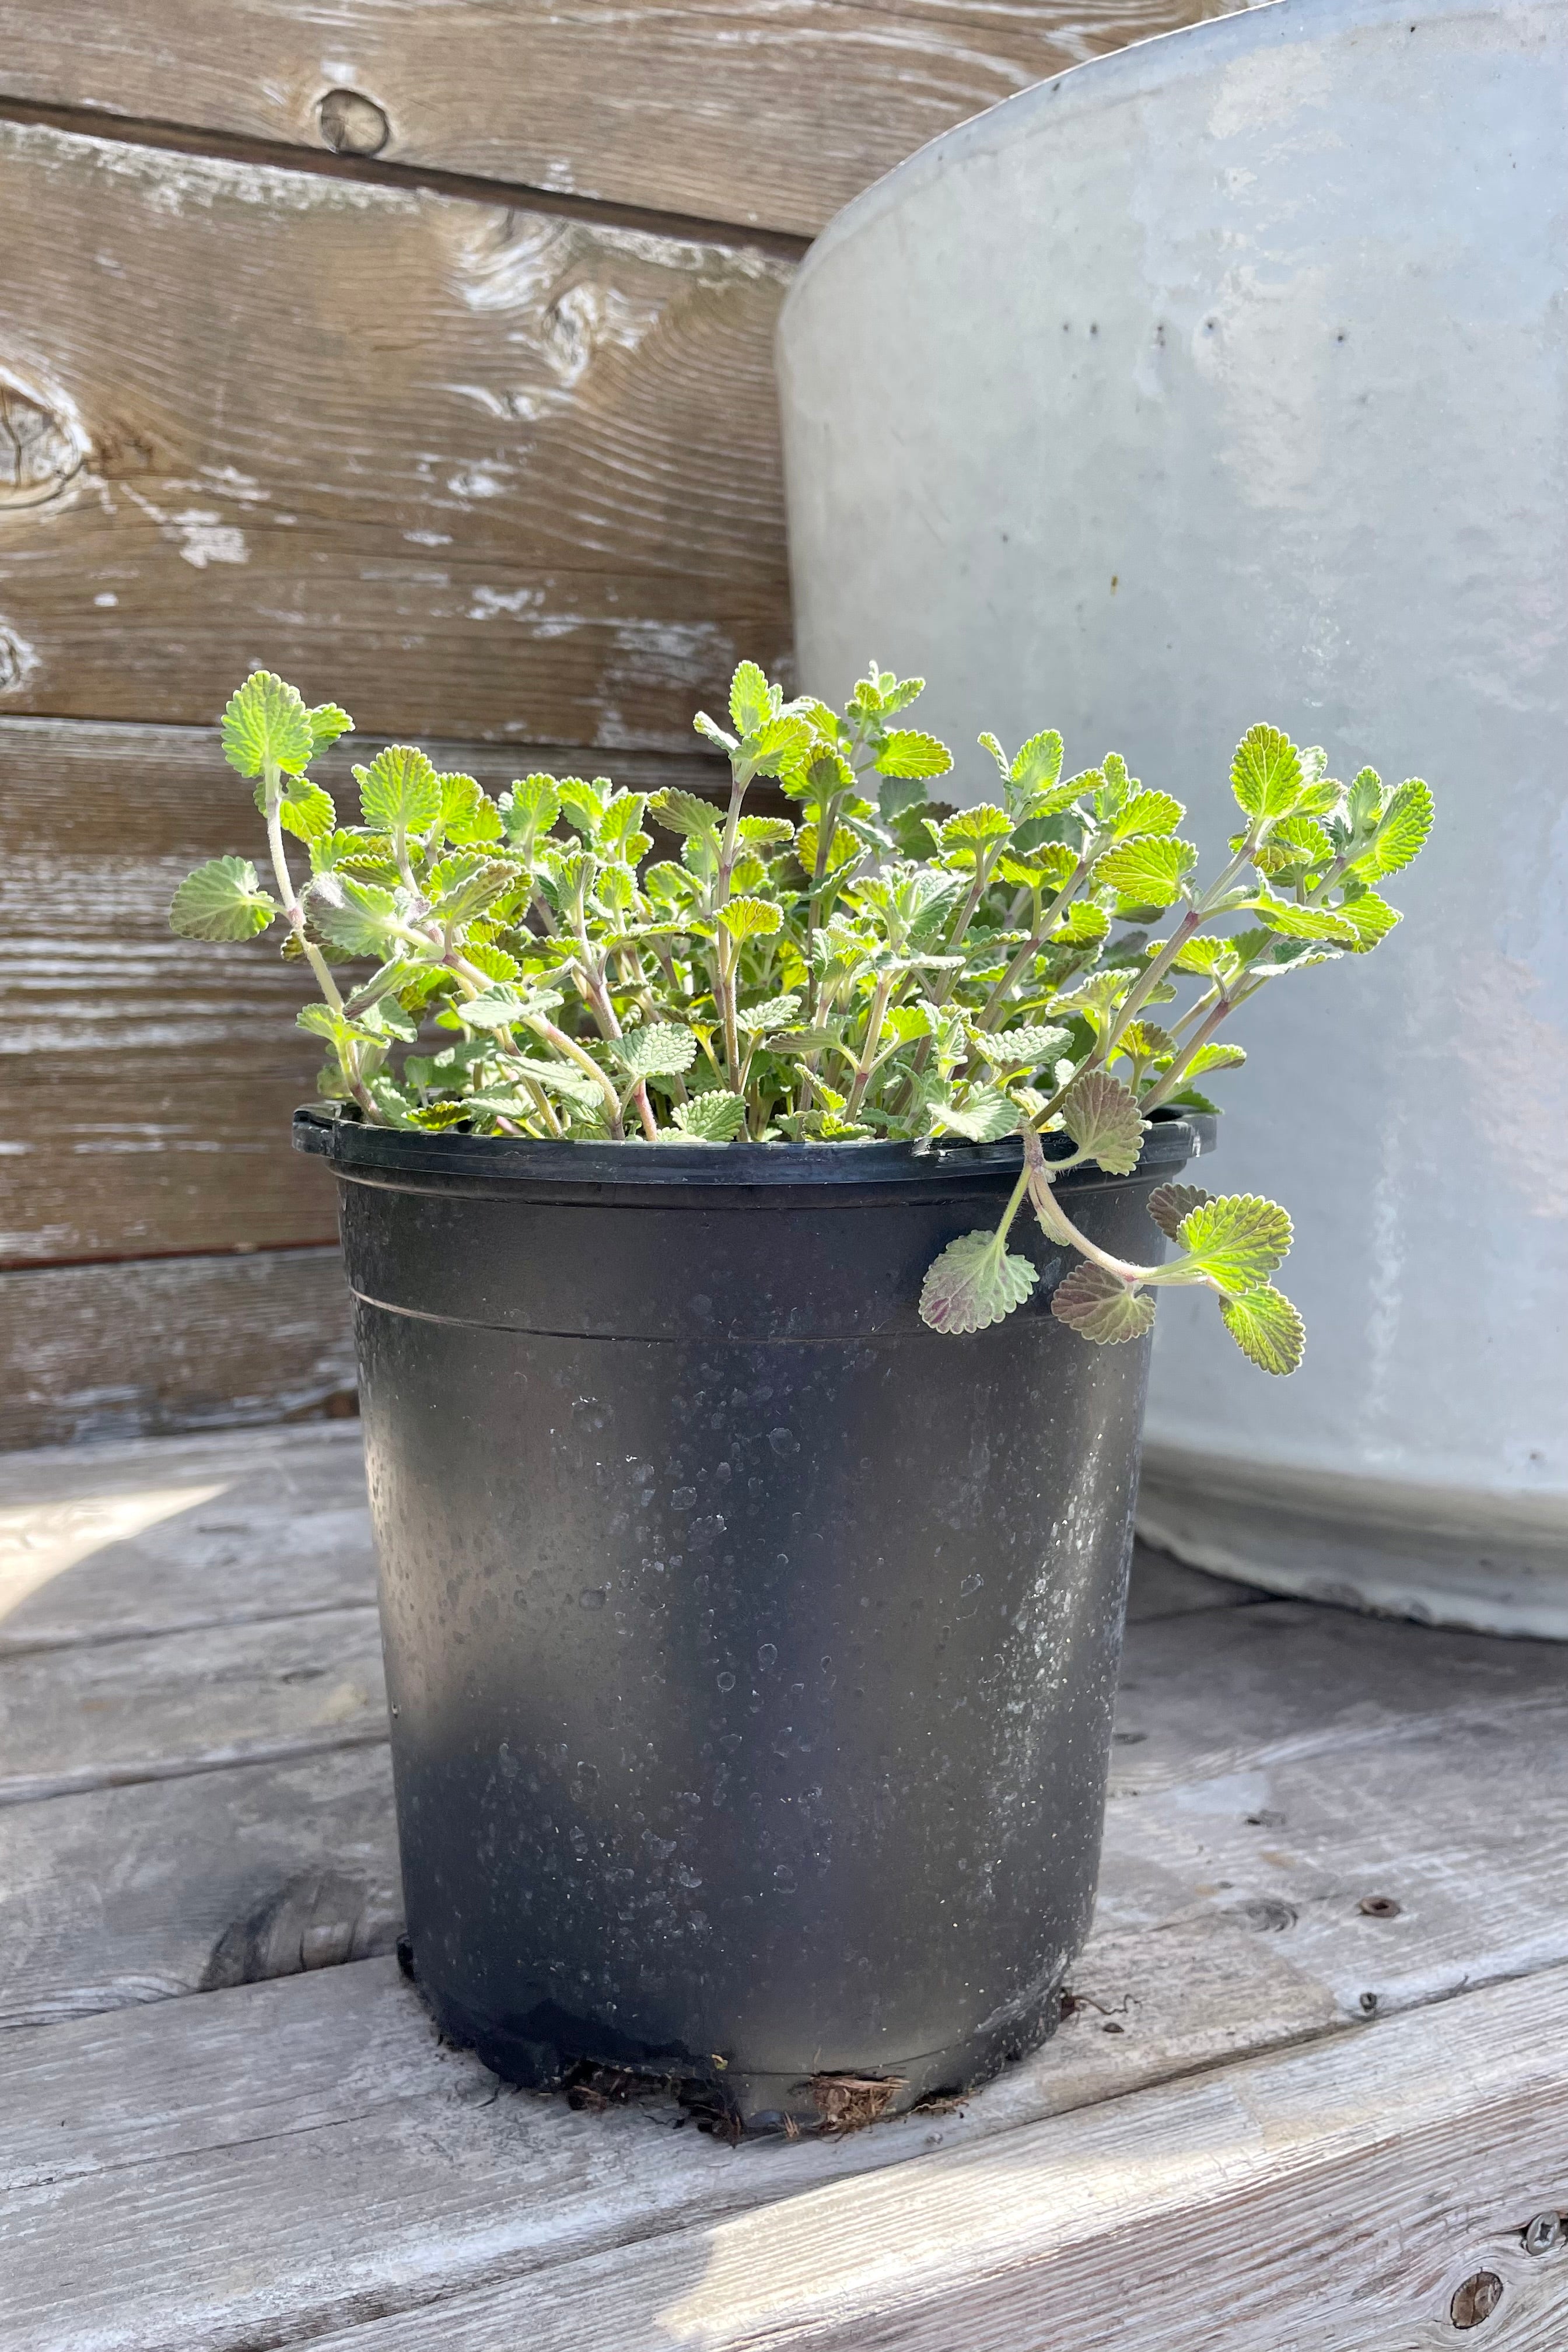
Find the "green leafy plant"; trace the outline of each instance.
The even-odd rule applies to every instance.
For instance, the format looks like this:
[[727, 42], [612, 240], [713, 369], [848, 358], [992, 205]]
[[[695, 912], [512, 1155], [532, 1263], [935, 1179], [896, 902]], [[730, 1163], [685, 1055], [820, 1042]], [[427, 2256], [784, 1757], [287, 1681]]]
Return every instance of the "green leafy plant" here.
[[[1267, 1371], [1292, 1370], [1303, 1350], [1300, 1318], [1270, 1279], [1291, 1244], [1290, 1219], [1274, 1202], [1169, 1183], [1152, 1194], [1151, 1215], [1177, 1254], [1148, 1265], [1116, 1259], [1079, 1231], [1054, 1189], [1068, 1168], [1131, 1172], [1152, 1114], [1215, 1108], [1203, 1090], [1246, 1058], [1216, 1033], [1263, 988], [1310, 966], [1374, 950], [1400, 919], [1377, 887], [1417, 855], [1432, 824], [1431, 793], [1418, 779], [1387, 790], [1370, 768], [1347, 785], [1326, 776], [1324, 756], [1261, 724], [1247, 731], [1230, 767], [1239, 824], [1220, 872], [1204, 886], [1179, 801], [1131, 777], [1119, 755], [1064, 779], [1060, 735], [1037, 733], [1014, 756], [983, 735], [996, 773], [986, 801], [956, 810], [928, 796], [952, 757], [934, 737], [899, 722], [923, 687], [871, 664], [842, 710], [784, 694], [749, 661], [735, 670], [725, 726], [700, 713], [695, 726], [729, 761], [728, 797], [616, 790], [608, 779], [530, 774], [492, 800], [469, 775], [439, 773], [420, 750], [394, 744], [355, 770], [360, 822], [347, 824], [308, 768], [353, 722], [262, 671], [246, 679], [223, 715], [223, 750], [254, 793], [267, 832], [271, 887], [239, 856], [210, 860], [179, 886], [170, 914], [175, 931], [205, 940], [245, 940], [283, 922], [285, 955], [308, 964], [321, 995], [298, 1018], [328, 1049], [319, 1087], [351, 1117], [403, 1129], [647, 1143], [994, 1142], [1020, 1134], [1023, 1166], [999, 1227], [954, 1240], [926, 1274], [920, 1312], [937, 1331], [975, 1332], [1021, 1305], [1038, 1277], [1007, 1237], [1026, 1201], [1047, 1236], [1079, 1255], [1052, 1297], [1052, 1313], [1092, 1341], [1124, 1342], [1149, 1328], [1160, 1286], [1206, 1286], [1238, 1345]], [[791, 814], [745, 813], [756, 779], [775, 779]], [[679, 852], [656, 856], [652, 820]]]

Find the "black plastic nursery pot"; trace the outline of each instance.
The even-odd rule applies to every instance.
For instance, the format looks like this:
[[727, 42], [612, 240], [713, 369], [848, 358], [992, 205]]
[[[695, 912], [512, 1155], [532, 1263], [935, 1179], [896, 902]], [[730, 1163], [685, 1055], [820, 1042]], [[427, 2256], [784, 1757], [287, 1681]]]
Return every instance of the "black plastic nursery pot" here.
[[[996, 1220], [1018, 1170], [1018, 1146], [567, 1144], [389, 1131], [310, 1108], [296, 1115], [295, 1141], [333, 1166], [356, 1318], [408, 1934], [416, 1979], [441, 2027], [510, 2080], [548, 2088], [588, 2062], [657, 2075], [753, 2125], [831, 2110], [835, 2074], [892, 2081], [889, 2110], [977, 2084], [1049, 2033], [1064, 1974], [1087, 1933], [1097, 1875], [1149, 1342], [1096, 1347], [1050, 1317], [1049, 1296], [1069, 1262], [1024, 1213], [1011, 1241], [1041, 1268], [1034, 1297], [1002, 1324], [962, 1339], [931, 1333], [916, 1312], [923, 1271], [950, 1239]], [[1145, 1201], [1213, 1139], [1210, 1120], [1159, 1119], [1133, 1178], [1065, 1173], [1060, 1195], [1091, 1239], [1148, 1263], [1163, 1246]]]

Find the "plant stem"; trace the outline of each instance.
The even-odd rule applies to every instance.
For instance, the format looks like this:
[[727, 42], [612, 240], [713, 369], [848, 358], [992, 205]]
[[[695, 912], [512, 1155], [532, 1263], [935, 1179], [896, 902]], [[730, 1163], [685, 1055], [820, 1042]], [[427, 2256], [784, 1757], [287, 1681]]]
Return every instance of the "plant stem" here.
[[[292, 881], [284, 844], [280, 814], [282, 797], [281, 772], [274, 761], [264, 762], [265, 816], [272, 865], [288, 921], [331, 1011], [342, 1015], [344, 1001], [321, 950], [307, 938], [305, 915]], [[354, 1043], [350, 1040], [339, 1054], [338, 1059], [356, 1101], [372, 1123], [384, 1123], [361, 1074]]]

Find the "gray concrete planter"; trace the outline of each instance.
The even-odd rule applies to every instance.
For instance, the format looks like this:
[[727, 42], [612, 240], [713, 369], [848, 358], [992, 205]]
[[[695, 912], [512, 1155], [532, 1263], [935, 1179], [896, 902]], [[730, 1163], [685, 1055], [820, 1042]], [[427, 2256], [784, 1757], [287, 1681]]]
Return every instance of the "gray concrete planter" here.
[[[1289, 1383], [1255, 1374], [1194, 1297], [1163, 1302], [1147, 1431], [1145, 1531], [1191, 1560], [1282, 1589], [1502, 1631], [1568, 1636], [1568, 10], [1563, 5], [1283, 0], [1147, 43], [1035, 88], [924, 150], [844, 213], [812, 251], [784, 310], [780, 352], [802, 675], [837, 692], [870, 651], [937, 679], [924, 720], [959, 741], [1059, 724], [1080, 763], [1112, 747], [1190, 804], [1189, 832], [1215, 845], [1227, 829], [1227, 751], [1247, 723], [1266, 716], [1345, 762], [1426, 774], [1439, 795], [1440, 832], [1401, 893], [1408, 928], [1375, 958], [1282, 985], [1253, 1015], [1224, 1138], [1226, 1185], [1284, 1198], [1299, 1222], [1289, 1284], [1310, 1324], [1308, 1363]], [[1498, 836], [1523, 886], [1504, 898]]]

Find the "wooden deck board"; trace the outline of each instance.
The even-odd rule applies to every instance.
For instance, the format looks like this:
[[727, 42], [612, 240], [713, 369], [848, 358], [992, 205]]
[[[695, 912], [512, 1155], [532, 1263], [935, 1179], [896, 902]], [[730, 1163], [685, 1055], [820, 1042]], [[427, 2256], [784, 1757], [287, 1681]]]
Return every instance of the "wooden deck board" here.
[[[913, 2117], [840, 2143], [719, 2145], [656, 2107], [591, 2115], [499, 2086], [471, 2058], [442, 2048], [388, 1953], [399, 1917], [385, 1748], [340, 1745], [261, 1762], [226, 1762], [225, 1744], [370, 1738], [374, 1624], [357, 1431], [278, 1431], [19, 1458], [0, 1465], [1, 1604], [0, 1760], [14, 1798], [0, 1814], [0, 2190], [5, 2352], [230, 2352], [305, 2339], [359, 2352], [500, 2352], [500, 2347], [828, 2347], [1024, 2352], [1069, 2340], [1114, 2351], [1415, 2352], [1451, 2339], [1447, 2298], [1483, 2258], [1506, 2283], [1488, 2341], [1542, 2352], [1568, 2330], [1568, 2260], [1525, 2258], [1517, 2232], [1538, 2205], [1568, 2205], [1557, 2152], [1568, 2103], [1558, 2017], [1568, 1974], [1568, 1684], [1559, 1650], [1369, 1622], [1252, 1596], [1140, 1556], [1096, 1931], [1072, 1978], [1079, 2004], [1052, 2043], [951, 2115]], [[308, 1717], [353, 1670], [368, 1703], [338, 1725]], [[95, 1785], [47, 1799], [16, 1784], [77, 1772]], [[122, 1768], [161, 1762], [169, 1776], [114, 1786]]]

